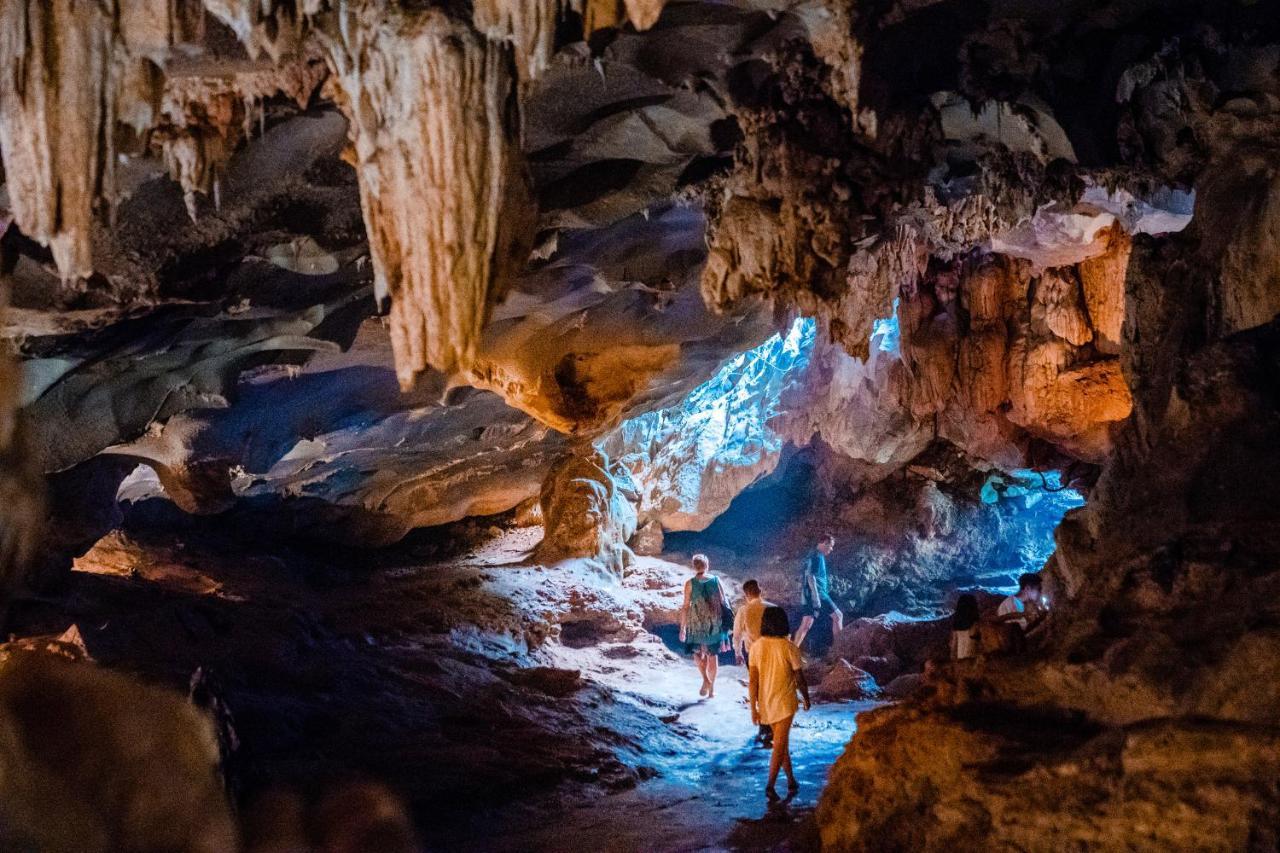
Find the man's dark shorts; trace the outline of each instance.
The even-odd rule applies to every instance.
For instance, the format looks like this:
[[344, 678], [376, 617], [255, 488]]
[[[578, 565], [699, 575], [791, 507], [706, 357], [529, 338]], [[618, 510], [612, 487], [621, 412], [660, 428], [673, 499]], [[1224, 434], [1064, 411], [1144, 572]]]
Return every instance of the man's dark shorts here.
[[816, 619], [822, 616], [830, 616], [840, 611], [832, 599], [829, 594], [822, 594], [819, 599], [816, 605], [806, 600], [803, 615], [811, 616]]

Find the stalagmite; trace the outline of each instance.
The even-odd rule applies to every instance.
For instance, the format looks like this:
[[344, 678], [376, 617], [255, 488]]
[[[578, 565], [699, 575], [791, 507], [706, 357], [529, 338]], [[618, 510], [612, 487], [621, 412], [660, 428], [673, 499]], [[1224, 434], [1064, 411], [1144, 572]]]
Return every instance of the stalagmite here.
[[1132, 246], [1132, 239], [1118, 227], [1113, 226], [1106, 234], [1107, 252], [1101, 256], [1083, 261], [1078, 268], [1090, 324], [1094, 330], [1094, 344], [1101, 352], [1112, 355], [1119, 354], [1124, 315], [1125, 296], [1124, 283]]

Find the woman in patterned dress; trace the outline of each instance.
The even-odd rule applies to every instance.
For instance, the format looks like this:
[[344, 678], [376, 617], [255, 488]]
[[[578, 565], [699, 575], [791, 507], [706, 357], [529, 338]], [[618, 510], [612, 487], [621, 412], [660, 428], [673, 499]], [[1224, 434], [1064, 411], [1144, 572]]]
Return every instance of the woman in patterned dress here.
[[695, 554], [691, 560], [695, 575], [684, 586], [684, 598], [680, 613], [680, 639], [693, 654], [703, 680], [700, 695], [710, 698], [714, 696], [715, 681], [718, 673], [718, 653], [729, 651], [729, 635], [723, 620], [723, 613], [726, 597], [719, 579], [709, 573], [709, 560], [704, 554]]

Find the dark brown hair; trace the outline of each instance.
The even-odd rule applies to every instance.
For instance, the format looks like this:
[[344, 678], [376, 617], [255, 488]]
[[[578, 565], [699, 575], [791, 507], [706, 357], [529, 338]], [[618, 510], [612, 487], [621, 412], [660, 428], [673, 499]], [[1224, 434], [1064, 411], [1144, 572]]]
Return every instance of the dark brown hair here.
[[789, 619], [784, 608], [777, 606], [768, 606], [762, 615], [761, 632], [762, 636], [787, 638], [790, 634], [790, 626]]

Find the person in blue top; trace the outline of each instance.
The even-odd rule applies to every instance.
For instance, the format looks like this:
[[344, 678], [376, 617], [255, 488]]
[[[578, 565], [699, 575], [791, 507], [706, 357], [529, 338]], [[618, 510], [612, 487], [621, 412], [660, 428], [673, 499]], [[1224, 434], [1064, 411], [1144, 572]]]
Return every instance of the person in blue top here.
[[829, 615], [832, 621], [833, 637], [838, 636], [843, 627], [843, 614], [830, 597], [829, 580], [825, 557], [832, 552], [836, 541], [832, 534], [826, 533], [819, 540], [814, 549], [810, 551], [805, 560], [802, 579], [802, 617], [793, 641], [798, 648], [802, 644], [817, 617], [824, 614]]

